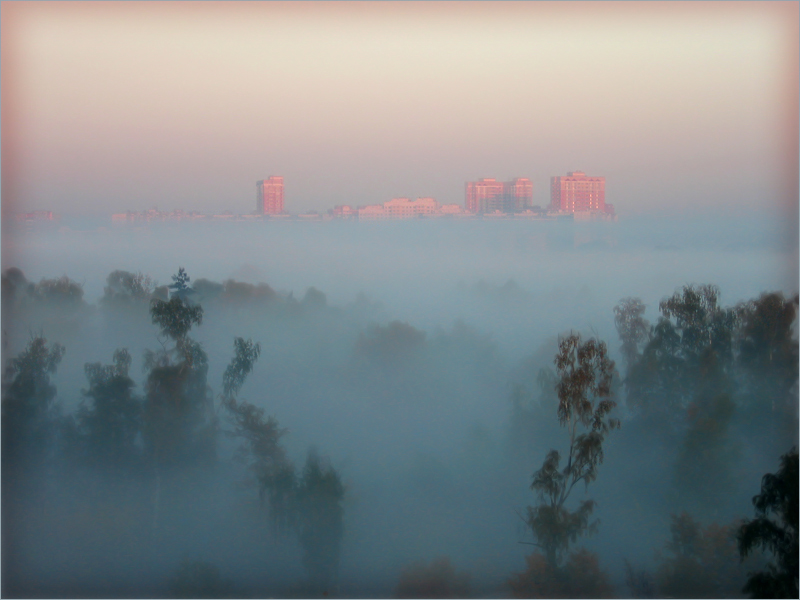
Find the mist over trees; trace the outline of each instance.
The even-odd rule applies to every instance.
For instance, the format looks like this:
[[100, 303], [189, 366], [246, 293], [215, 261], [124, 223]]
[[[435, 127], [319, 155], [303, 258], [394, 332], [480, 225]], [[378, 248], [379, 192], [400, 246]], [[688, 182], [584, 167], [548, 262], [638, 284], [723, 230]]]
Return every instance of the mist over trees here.
[[[2, 275], [3, 329], [2, 423], [3, 595], [26, 597], [259, 597], [614, 597], [797, 597], [798, 298], [771, 291], [727, 307], [717, 286], [689, 284], [665, 294], [654, 315], [642, 299], [629, 295], [603, 310], [611, 337], [592, 330], [552, 331], [530, 343], [524, 357], [513, 356], [482, 328], [458, 318], [448, 327], [429, 328], [412, 319], [387, 314], [386, 307], [362, 295], [341, 306], [313, 286], [297, 297], [262, 283], [195, 278], [179, 267], [168, 286], [139, 271], [112, 270], [95, 305], [85, 301], [82, 284], [64, 276], [32, 283], [20, 269], [8, 268]], [[495, 287], [484, 282], [454, 290], [477, 302], [498, 301], [513, 321], [533, 296], [514, 282]]]

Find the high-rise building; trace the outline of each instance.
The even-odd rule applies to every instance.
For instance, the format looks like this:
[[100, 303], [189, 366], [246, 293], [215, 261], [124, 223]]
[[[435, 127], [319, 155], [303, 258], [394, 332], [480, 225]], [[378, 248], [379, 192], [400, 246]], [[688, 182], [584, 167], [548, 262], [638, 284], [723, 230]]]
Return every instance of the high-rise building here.
[[580, 171], [570, 172], [565, 176], [556, 176], [551, 178], [551, 199], [550, 210], [570, 213], [592, 211], [608, 212], [605, 201], [605, 177], [591, 177]]
[[284, 185], [282, 176], [270, 176], [268, 179], [257, 182], [257, 189], [256, 212], [260, 214], [279, 214], [283, 213], [284, 207]]
[[506, 212], [521, 212], [532, 206], [532, 183], [530, 179], [518, 178], [508, 182], [499, 182], [491, 178], [485, 178], [475, 182], [467, 182], [465, 188], [465, 209], [472, 213], [501, 211]]
[[506, 212], [521, 212], [532, 207], [532, 202], [533, 190], [531, 180], [526, 178], [517, 178], [512, 181], [504, 184], [504, 192], [506, 199]]

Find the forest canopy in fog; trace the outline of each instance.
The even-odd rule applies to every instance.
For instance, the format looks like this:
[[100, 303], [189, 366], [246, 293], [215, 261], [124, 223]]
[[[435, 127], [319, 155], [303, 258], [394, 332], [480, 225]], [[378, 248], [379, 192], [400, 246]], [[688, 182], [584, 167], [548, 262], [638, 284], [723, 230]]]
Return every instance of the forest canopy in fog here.
[[[312, 287], [297, 298], [263, 283], [208, 280], [179, 267], [165, 286], [143, 272], [112, 271], [96, 304], [85, 301], [83, 286], [67, 276], [31, 282], [20, 269], [6, 268], [2, 280], [4, 370], [2, 400], [3, 594], [15, 596], [324, 597], [487, 597], [730, 597], [797, 594], [798, 297], [770, 291], [732, 305], [722, 304], [722, 290], [713, 284], [688, 284], [665, 294], [655, 310], [632, 295], [605, 309], [616, 334], [603, 340], [595, 331], [554, 331], [512, 361], [493, 338], [461, 320], [434, 330], [387, 316], [382, 305], [362, 295], [343, 307], [329, 303], [324, 291]], [[505, 297], [512, 315], [529, 293], [512, 281], [501, 287], [461, 285], [459, 294]]]

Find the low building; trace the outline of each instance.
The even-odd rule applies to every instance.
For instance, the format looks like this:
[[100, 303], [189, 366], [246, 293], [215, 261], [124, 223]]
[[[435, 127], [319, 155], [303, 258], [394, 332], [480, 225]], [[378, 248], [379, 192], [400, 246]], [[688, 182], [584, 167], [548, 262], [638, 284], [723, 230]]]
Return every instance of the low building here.
[[329, 214], [335, 219], [355, 219], [358, 215], [358, 210], [353, 208], [349, 205], [338, 205], [329, 211]]

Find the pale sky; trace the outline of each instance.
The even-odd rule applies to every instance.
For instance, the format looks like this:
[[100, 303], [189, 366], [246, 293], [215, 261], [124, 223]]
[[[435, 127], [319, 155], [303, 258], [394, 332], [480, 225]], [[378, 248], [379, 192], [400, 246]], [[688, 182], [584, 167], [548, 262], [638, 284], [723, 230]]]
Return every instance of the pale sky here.
[[381, 203], [394, 197], [431, 196], [444, 203], [464, 203], [464, 182], [484, 177], [533, 179], [535, 204], [549, 203], [549, 177], [576, 170], [607, 177], [607, 197], [620, 215], [672, 211], [681, 214], [758, 207], [797, 214], [798, 2], [643, 3], [322, 3], [2, 2], [2, 199], [4, 208], [106, 213], [150, 208], [246, 213], [255, 209], [255, 182], [271, 175], [284, 175], [287, 211], [326, 210], [337, 204]]

